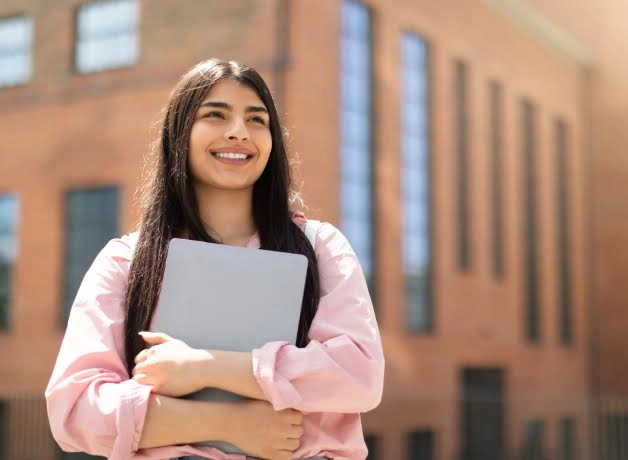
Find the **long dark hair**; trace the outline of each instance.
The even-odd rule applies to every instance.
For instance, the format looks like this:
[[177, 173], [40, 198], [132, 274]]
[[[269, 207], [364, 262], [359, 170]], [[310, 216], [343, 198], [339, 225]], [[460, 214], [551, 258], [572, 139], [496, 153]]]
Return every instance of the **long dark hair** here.
[[146, 346], [137, 332], [149, 329], [160, 291], [169, 241], [184, 230], [190, 239], [211, 242], [216, 242], [206, 231], [200, 218], [188, 166], [189, 139], [195, 113], [211, 87], [219, 81], [230, 79], [246, 85], [255, 90], [265, 105], [269, 113], [272, 148], [267, 165], [253, 188], [253, 216], [262, 249], [302, 254], [309, 260], [296, 346], [303, 347], [307, 344], [307, 336], [320, 299], [318, 267], [312, 246], [300, 228], [293, 222], [290, 201], [292, 192], [291, 175], [282, 128], [270, 91], [261, 76], [251, 67], [232, 61], [227, 62], [211, 59], [197, 64], [181, 78], [172, 91], [165, 109], [159, 139], [153, 146], [148, 164], [150, 176], [142, 194], [141, 206], [142, 210], [138, 241], [135, 248], [130, 268], [125, 300], [125, 345], [127, 368], [130, 374], [134, 364], [134, 358]]

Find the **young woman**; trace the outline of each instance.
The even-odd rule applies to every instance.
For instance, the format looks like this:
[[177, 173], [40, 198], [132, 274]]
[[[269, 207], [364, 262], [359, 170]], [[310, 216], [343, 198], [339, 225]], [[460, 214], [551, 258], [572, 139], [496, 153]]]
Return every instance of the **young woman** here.
[[[244, 457], [194, 443], [212, 440], [226, 441], [259, 458], [280, 459], [323, 458], [361, 460], [367, 456], [359, 414], [378, 406], [383, 388], [384, 361], [379, 333], [363, 274], [349, 243], [334, 226], [321, 222], [316, 232], [314, 250], [303, 230], [306, 218], [290, 209], [292, 195], [289, 166], [281, 126], [269, 89], [255, 70], [239, 63], [210, 60], [195, 65], [175, 86], [166, 108], [159, 143], [155, 143], [151, 182], [143, 194], [143, 212], [139, 231], [109, 242], [88, 270], [74, 302], [67, 329], [46, 394], [49, 418], [53, 436], [65, 451], [82, 451], [115, 459], [165, 459], [189, 456], [219, 460], [240, 460]], [[163, 275], [168, 242], [175, 237], [302, 254], [310, 261], [301, 311], [297, 346], [275, 341], [246, 353], [193, 349], [181, 341], [150, 329]], [[226, 403], [195, 401], [178, 398], [206, 387], [221, 388], [248, 397], [244, 401]]]

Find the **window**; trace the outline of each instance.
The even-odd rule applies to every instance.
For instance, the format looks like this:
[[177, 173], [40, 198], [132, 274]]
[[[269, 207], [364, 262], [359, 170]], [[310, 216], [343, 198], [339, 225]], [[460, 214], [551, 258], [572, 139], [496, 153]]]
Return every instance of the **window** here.
[[456, 229], [457, 241], [457, 264], [460, 270], [465, 271], [470, 267], [470, 207], [468, 167], [468, 127], [467, 123], [468, 111], [467, 88], [468, 70], [465, 62], [458, 60], [454, 62], [454, 114], [455, 118], [454, 122], [455, 144], [457, 167], [455, 193], [457, 209]]
[[432, 431], [413, 431], [407, 434], [407, 460], [432, 460], [435, 458], [434, 451], [434, 436]]
[[600, 459], [609, 460], [625, 460], [628, 456], [628, 414], [615, 413], [615, 414], [602, 416], [601, 427], [603, 431], [600, 448]]
[[129, 66], [137, 62], [139, 53], [139, 36], [138, 32], [139, 12], [138, 2], [134, 0], [109, 0], [105, 1], [96, 1], [80, 6], [77, 13], [75, 56], [75, 68], [80, 73], [88, 73]]
[[545, 426], [542, 420], [535, 419], [527, 422], [525, 426], [525, 430], [524, 443], [522, 447], [522, 451], [520, 457], [523, 460], [546, 460], [550, 458], [546, 455], [544, 443], [544, 434]]
[[461, 458], [465, 460], [501, 460], [504, 456], [505, 439], [504, 431], [504, 375], [501, 369], [468, 368], [463, 370], [462, 377], [462, 425], [463, 454]]
[[114, 187], [73, 190], [66, 193], [65, 204], [65, 238], [64, 295], [63, 326], [67, 323], [73, 301], [84, 275], [96, 256], [109, 240], [117, 236], [118, 230], [118, 189]]
[[0, 458], [4, 459], [8, 458], [9, 446], [9, 411], [8, 402], [0, 400]]
[[372, 91], [371, 22], [370, 13], [367, 7], [356, 1], [346, 0], [342, 3], [341, 67], [341, 145], [340, 149], [341, 163], [341, 228], [355, 250], [370, 288], [374, 287], [373, 246], [374, 235], [373, 214], [373, 140]]
[[33, 36], [33, 24], [32, 19], [24, 16], [19, 16], [0, 20], [0, 87], [4, 87], [17, 85], [25, 83], [30, 79], [32, 70], [32, 63], [31, 52]]
[[18, 203], [16, 197], [11, 194], [0, 194], [0, 329], [6, 329], [9, 325], [9, 315], [12, 293], [13, 268], [15, 263], [17, 252], [17, 244], [16, 231], [18, 215]]
[[378, 437], [373, 434], [365, 434], [365, 441], [368, 451], [368, 455], [366, 460], [377, 460], [381, 457], [379, 456]]
[[557, 243], [559, 268], [559, 307], [560, 311], [559, 332], [561, 343], [570, 344], [573, 339], [573, 327], [571, 293], [571, 280], [570, 271], [571, 259], [570, 255], [569, 208], [568, 200], [569, 194], [568, 149], [568, 128], [562, 120], [557, 120], [554, 127], [555, 131], [556, 170], [558, 226]]
[[560, 421], [560, 456], [559, 460], [576, 460], [576, 451], [577, 451], [575, 442], [576, 438], [575, 425], [575, 420], [572, 418], [565, 418]]
[[524, 230], [523, 235], [524, 239], [523, 246], [526, 301], [525, 336], [530, 342], [538, 342], [540, 338], [540, 303], [539, 288], [536, 226], [537, 228], [536, 190], [537, 186], [535, 157], [536, 151], [535, 113], [533, 105], [528, 101], [524, 100], [521, 105], [521, 144], [523, 163], [523, 195], [524, 203], [523, 214]]
[[413, 33], [405, 33], [401, 40], [401, 162], [403, 219], [402, 242], [402, 253], [404, 261], [406, 310], [406, 323], [411, 331], [428, 332], [432, 330], [431, 261], [431, 230], [429, 135], [429, 95], [428, 46], [424, 39]]
[[490, 131], [489, 135], [490, 143], [490, 161], [491, 193], [492, 223], [491, 239], [492, 257], [492, 269], [494, 277], [498, 279], [502, 278], [504, 274], [504, 264], [503, 207], [503, 182], [502, 177], [503, 151], [502, 128], [503, 130], [502, 117], [502, 90], [501, 85], [494, 81], [489, 83], [490, 113]]

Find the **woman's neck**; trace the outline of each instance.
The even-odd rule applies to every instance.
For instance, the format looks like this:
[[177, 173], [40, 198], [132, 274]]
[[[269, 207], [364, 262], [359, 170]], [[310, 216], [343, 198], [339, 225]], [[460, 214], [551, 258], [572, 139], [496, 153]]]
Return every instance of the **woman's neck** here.
[[225, 244], [242, 246], [246, 245], [256, 230], [252, 210], [252, 189], [237, 191], [196, 187], [196, 193], [199, 213], [206, 231], [215, 239]]

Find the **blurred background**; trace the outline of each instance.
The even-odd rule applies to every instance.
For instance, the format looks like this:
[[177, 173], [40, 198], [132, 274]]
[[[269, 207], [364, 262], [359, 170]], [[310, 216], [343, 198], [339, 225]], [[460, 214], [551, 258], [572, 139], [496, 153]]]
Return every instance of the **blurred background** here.
[[69, 309], [85, 270], [108, 239], [135, 229], [138, 215], [135, 205], [145, 153], [156, 135], [160, 113], [175, 82], [192, 64], [210, 57], [241, 60], [255, 66], [269, 82], [290, 135], [290, 149], [299, 166], [296, 183], [303, 192], [308, 217], [330, 221], [340, 227], [356, 249], [371, 289], [387, 357], [385, 392], [381, 406], [362, 417], [371, 459], [461, 460], [628, 460], [628, 206], [628, 19], [628, 3], [621, 0], [155, 0], [1, 0], [0, 17], [0, 460], [89, 459], [87, 455], [61, 453], [50, 436], [43, 395], [64, 331]]

